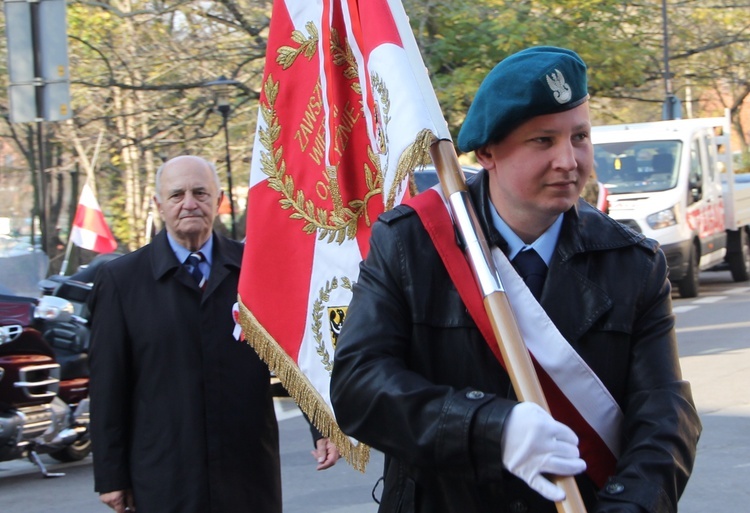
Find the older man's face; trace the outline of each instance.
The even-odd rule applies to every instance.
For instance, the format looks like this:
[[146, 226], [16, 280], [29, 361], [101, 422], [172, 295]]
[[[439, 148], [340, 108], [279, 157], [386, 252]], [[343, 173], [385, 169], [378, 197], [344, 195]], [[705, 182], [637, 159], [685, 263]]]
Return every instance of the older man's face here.
[[199, 249], [209, 238], [221, 199], [221, 193], [217, 188], [212, 171], [205, 161], [195, 157], [185, 156], [175, 158], [166, 164], [161, 175], [159, 196], [155, 200], [167, 229], [171, 236], [184, 247], [192, 251]]

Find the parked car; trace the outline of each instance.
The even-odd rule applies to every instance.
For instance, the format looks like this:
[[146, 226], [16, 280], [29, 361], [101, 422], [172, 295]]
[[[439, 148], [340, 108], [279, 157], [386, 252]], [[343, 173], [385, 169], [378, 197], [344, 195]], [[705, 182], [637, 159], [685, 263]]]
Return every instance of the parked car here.
[[591, 132], [598, 178], [607, 186], [611, 218], [660, 243], [668, 262], [670, 280], [683, 298], [696, 297], [699, 293], [700, 271], [729, 268], [733, 281], [742, 282], [750, 280], [750, 186], [733, 166], [730, 149], [732, 123], [728, 113], [722, 117], [684, 119], [593, 127]]

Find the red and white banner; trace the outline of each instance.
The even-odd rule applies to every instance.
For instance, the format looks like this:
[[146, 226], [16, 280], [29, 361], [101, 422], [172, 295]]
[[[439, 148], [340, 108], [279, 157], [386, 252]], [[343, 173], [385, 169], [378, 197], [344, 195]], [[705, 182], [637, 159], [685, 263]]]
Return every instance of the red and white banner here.
[[420, 59], [401, 2], [384, 0], [276, 0], [273, 9], [248, 194], [247, 234], [239, 289], [240, 317], [244, 335], [319, 429], [333, 440], [353, 467], [364, 469], [368, 456], [367, 448], [343, 435], [336, 424], [330, 404], [329, 383], [337, 337], [351, 298], [351, 289], [358, 276], [360, 262], [368, 252], [371, 227], [379, 214], [409, 197], [409, 173], [414, 167], [429, 161], [429, 146], [438, 131], [432, 123], [428, 107], [417, 84], [416, 74], [428, 81], [424, 66], [413, 68]]
[[117, 243], [110, 229], [107, 224], [98, 202], [87, 182], [83, 187], [72, 226], [70, 237], [73, 243], [82, 248], [99, 253], [111, 253], [117, 249]]

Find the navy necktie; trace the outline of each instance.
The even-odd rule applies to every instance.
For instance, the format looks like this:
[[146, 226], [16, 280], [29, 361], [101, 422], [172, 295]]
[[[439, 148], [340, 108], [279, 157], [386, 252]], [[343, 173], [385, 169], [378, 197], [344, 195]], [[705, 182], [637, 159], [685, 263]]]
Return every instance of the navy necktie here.
[[529, 249], [521, 252], [513, 259], [512, 263], [536, 299], [539, 300], [547, 272], [547, 266], [543, 260], [534, 249]]
[[184, 264], [191, 266], [190, 274], [196, 281], [199, 287], [203, 290], [205, 287], [206, 279], [199, 267], [199, 263], [204, 260], [202, 253], [198, 252], [196, 253], [191, 253], [186, 260]]

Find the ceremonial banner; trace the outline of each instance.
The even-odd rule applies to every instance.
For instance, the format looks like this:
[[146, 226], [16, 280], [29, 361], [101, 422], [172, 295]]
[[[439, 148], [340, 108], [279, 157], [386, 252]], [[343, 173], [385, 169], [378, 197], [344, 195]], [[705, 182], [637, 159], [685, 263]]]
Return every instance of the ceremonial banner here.
[[337, 426], [330, 404], [329, 385], [337, 336], [346, 315], [353, 283], [357, 280], [360, 261], [368, 254], [370, 229], [377, 216], [409, 196], [409, 171], [429, 160], [429, 146], [438, 130], [431, 123], [430, 111], [438, 104], [426, 105], [417, 83], [429, 82], [400, 1], [386, 0], [275, 0], [273, 9], [250, 177], [246, 238], [239, 289], [240, 322], [245, 337], [281, 380], [287, 390], [322, 433], [331, 438], [349, 463], [363, 471], [369, 455], [367, 448], [345, 436]]
[[79, 247], [99, 253], [111, 253], [117, 249], [117, 243], [107, 224], [98, 202], [87, 182], [83, 187], [72, 226], [70, 235], [71, 241]]

